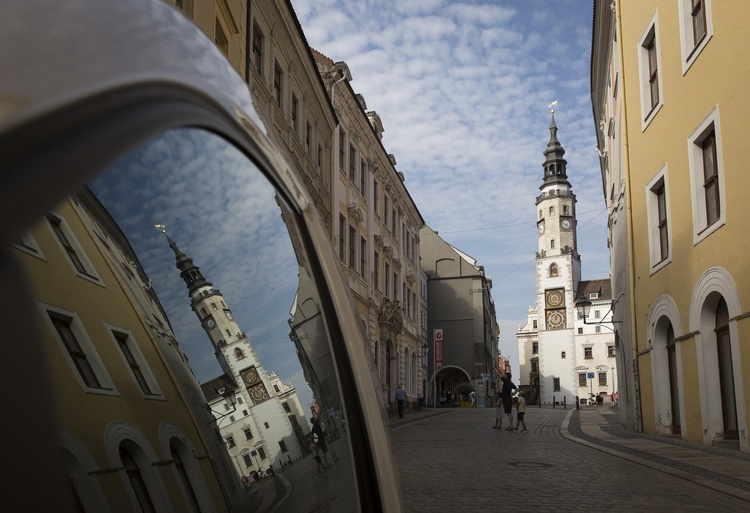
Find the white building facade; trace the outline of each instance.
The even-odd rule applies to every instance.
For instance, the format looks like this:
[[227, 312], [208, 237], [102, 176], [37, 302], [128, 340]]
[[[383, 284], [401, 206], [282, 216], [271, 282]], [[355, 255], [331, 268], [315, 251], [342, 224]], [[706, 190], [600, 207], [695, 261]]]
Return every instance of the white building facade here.
[[[528, 312], [526, 324], [517, 330], [520, 375], [515, 381], [529, 390], [529, 404], [575, 404], [576, 400], [586, 401], [594, 394], [610, 395], [614, 393], [612, 377], [614, 371], [614, 335], [611, 326], [605, 320], [611, 318], [610, 308], [612, 301], [609, 279], [603, 280], [581, 281], [581, 263], [577, 248], [576, 197], [567, 178], [567, 163], [563, 157], [565, 152], [557, 137], [557, 130], [553, 111], [550, 129], [550, 139], [545, 151], [544, 176], [540, 195], [536, 198], [538, 245], [536, 261], [537, 302]], [[583, 295], [592, 300], [592, 309], [587, 320], [577, 314], [575, 303]]]

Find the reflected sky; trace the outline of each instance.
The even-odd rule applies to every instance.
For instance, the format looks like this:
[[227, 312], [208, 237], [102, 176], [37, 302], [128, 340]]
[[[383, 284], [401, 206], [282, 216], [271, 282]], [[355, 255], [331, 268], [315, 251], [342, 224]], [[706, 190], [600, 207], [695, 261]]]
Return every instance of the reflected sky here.
[[190, 360], [190, 365], [201, 383], [222, 374], [209, 338], [191, 308], [187, 288], [175, 266], [175, 258], [166, 238], [154, 225], [162, 224], [181, 250], [191, 258], [214, 288], [220, 290], [238, 325], [247, 335], [266, 371], [278, 374], [284, 382], [292, 382], [298, 389], [301, 403], [306, 410], [311, 400], [289, 335], [289, 313], [298, 284], [298, 265], [271, 186], [243, 154], [219, 137], [197, 129], [184, 129], [166, 133], [146, 143], [119, 161], [88, 185], [111, 214], [131, 243], [167, 314], [177, 339]]

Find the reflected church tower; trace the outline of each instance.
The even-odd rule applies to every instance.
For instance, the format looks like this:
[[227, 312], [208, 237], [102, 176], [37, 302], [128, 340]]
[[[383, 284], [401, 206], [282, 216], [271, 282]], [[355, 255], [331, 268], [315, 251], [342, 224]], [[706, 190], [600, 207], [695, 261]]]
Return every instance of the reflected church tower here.
[[181, 277], [186, 284], [191, 301], [191, 308], [195, 312], [214, 347], [217, 358], [222, 369], [228, 376], [239, 377], [247, 388], [254, 405], [269, 399], [269, 384], [261, 365], [245, 333], [241, 331], [233, 316], [231, 309], [227, 306], [220, 291], [204, 278], [198, 266], [194, 264], [192, 259], [180, 250], [175, 242], [165, 233], [175, 255], [176, 265]]
[[[192, 309], [200, 321], [214, 348], [216, 357], [224, 374], [201, 385], [209, 403], [220, 396], [222, 387], [236, 388], [236, 414], [227, 417], [223, 412], [214, 412], [222, 434], [229, 446], [228, 450], [238, 467], [238, 473], [245, 475], [249, 470], [266, 468], [273, 464], [280, 470], [280, 462], [302, 457], [308, 451], [304, 439], [309, 430], [295, 387], [285, 383], [274, 373], [268, 374], [263, 367], [246, 334], [241, 330], [223, 296], [202, 274], [191, 258], [178, 248], [176, 242], [169, 237], [162, 225], [156, 225], [166, 237], [175, 255], [175, 264], [187, 287]], [[248, 454], [252, 454], [253, 458], [247, 459]]]

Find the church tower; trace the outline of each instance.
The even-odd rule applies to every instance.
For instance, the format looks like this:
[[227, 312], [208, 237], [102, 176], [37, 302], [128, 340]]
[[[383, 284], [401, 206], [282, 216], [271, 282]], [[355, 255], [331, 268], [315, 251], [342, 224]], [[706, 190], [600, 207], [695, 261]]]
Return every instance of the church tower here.
[[575, 362], [575, 334], [574, 330], [575, 294], [581, 275], [581, 266], [577, 246], [575, 203], [576, 199], [567, 177], [567, 163], [564, 157], [565, 151], [557, 137], [557, 129], [553, 109], [550, 127], [550, 138], [544, 153], [546, 158], [543, 167], [543, 181], [540, 187], [541, 193], [536, 199], [538, 243], [538, 251], [536, 255], [538, 347], [538, 362], [541, 380], [540, 386], [543, 403], [550, 403], [557, 392], [558, 399], [563, 390], [573, 390], [575, 374], [570, 363]]
[[[237, 465], [238, 474], [243, 475], [257, 464], [257, 471], [269, 465], [281, 469], [281, 462], [302, 457], [308, 449], [304, 439], [309, 430], [303, 409], [294, 386], [283, 383], [279, 376], [265, 371], [246, 334], [242, 332], [221, 292], [205, 279], [199, 268], [162, 229], [175, 255], [175, 264], [187, 287], [192, 309], [200, 321], [214, 348], [216, 356], [224, 375], [201, 385], [210, 402], [208, 388], [229, 386], [236, 389], [237, 413], [229, 416], [220, 413], [220, 432], [229, 445], [229, 452]], [[240, 457], [247, 456], [248, 451], [259, 456], [260, 460], [250, 459], [240, 467]]]

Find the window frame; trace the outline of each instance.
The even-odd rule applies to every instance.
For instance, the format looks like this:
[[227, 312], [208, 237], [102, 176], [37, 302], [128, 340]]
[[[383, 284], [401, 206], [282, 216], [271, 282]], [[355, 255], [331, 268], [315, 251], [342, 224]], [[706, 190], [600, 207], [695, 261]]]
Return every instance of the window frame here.
[[[658, 11], [656, 11], [647, 26], [638, 44], [639, 67], [640, 71], [642, 132], [644, 132], [662, 107], [664, 102], [662, 68], [660, 54], [660, 41], [658, 19]], [[654, 103], [653, 90], [654, 81], [656, 81], [656, 92], [659, 96]], [[649, 46], [653, 42], [654, 49], [652, 62], [650, 57]], [[655, 64], [655, 69], [650, 68]]]
[[[668, 167], [665, 163], [648, 183], [645, 189], [646, 194], [650, 268], [650, 275], [654, 274], [671, 262], [673, 257], [672, 230], [672, 217], [670, 213], [670, 192], [668, 176]], [[666, 218], [662, 219], [660, 200], [660, 191], [663, 191], [664, 213]], [[663, 232], [666, 232], [666, 242], [662, 236]], [[666, 248], [662, 247], [665, 242]]]
[[678, 0], [678, 7], [682, 68], [682, 74], [685, 75], [695, 62], [703, 51], [713, 36], [712, 9], [711, 4], [713, 0], [701, 0], [703, 17], [704, 34], [699, 40], [695, 41], [693, 0]]
[[[116, 396], [120, 395], [113, 382], [81, 320], [75, 313], [39, 301], [39, 306], [42, 315], [60, 349], [74, 376], [86, 393]], [[54, 317], [61, 318], [69, 323], [68, 325], [81, 351], [85, 356], [88, 365], [98, 381], [98, 387], [90, 386], [86, 381], [73, 358], [67, 345], [61, 336], [54, 322]]]
[[[51, 231], [54, 239], [60, 249], [65, 255], [66, 259], [77, 276], [87, 280], [100, 286], [104, 286], [101, 278], [96, 271], [95, 267], [63, 216], [50, 211], [45, 216], [45, 220], [48, 227]], [[73, 256], [80, 266], [76, 265]]]
[[[692, 211], [693, 217], [693, 243], [695, 246], [726, 223], [727, 198], [725, 188], [722, 143], [719, 109], [717, 104], [695, 129], [688, 138], [688, 154], [691, 184]], [[717, 201], [718, 215], [716, 220], [709, 224], [706, 204], [704, 168], [702, 143], [712, 134], [715, 139], [716, 193], [718, 197]]]
[[263, 32], [258, 25], [257, 22], [253, 22], [253, 28], [252, 41], [251, 45], [253, 58], [252, 62], [253, 64], [253, 69], [262, 77], [264, 76], [263, 69], [264, 47], [265, 37]]
[[[130, 330], [104, 323], [115, 344], [117, 351], [123, 359], [125, 366], [129, 369], [134, 380], [144, 395], [144, 398], [153, 399], [163, 399], [164, 397], [160, 387], [148, 363], [141, 350], [140, 346]], [[123, 350], [123, 343], [117, 336], [124, 336], [124, 344], [135, 362], [130, 362]], [[137, 374], [139, 372], [150, 392], [146, 392], [143, 387], [143, 383], [139, 380]]]

